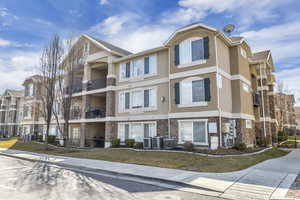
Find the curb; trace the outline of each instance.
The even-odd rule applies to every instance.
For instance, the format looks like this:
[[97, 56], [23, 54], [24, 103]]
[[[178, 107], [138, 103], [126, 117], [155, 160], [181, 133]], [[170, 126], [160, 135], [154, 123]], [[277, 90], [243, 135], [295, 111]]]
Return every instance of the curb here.
[[[172, 189], [175, 189], [176, 187], [183, 188], [190, 188], [196, 190], [201, 190], [205, 192], [212, 193], [218, 193], [222, 194], [224, 192], [211, 189], [205, 188], [182, 182], [177, 181], [173, 181], [165, 179], [159, 178], [150, 177], [125, 173], [122, 173], [106, 170], [92, 168], [73, 165], [60, 163], [44, 160], [40, 160], [28, 158], [23, 157], [0, 152], [0, 155], [15, 158], [32, 162], [39, 162], [43, 163], [50, 164], [66, 168], [71, 170], [78, 171], [85, 171], [85, 173], [90, 173], [88, 172], [95, 173], [103, 173], [99, 175], [101, 175], [106, 176], [104, 175], [112, 176], [116, 176], [127, 177], [133, 179], [141, 179], [152, 182], [152, 186], [153, 185], [157, 185], [158, 184], [153, 184], [153, 182], [158, 182], [163, 184], [161, 185], [173, 185]], [[48, 157], [44, 156], [40, 158], [46, 158]], [[218, 195], [213, 195], [216, 196], [220, 196]], [[25, 152], [27, 151], [22, 151]]]

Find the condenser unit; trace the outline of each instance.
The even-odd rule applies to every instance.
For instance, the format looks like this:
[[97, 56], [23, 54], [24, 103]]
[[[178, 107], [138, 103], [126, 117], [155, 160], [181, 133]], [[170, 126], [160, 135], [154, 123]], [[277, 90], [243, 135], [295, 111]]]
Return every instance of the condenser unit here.
[[152, 140], [152, 148], [155, 149], [162, 149], [163, 147], [163, 137], [158, 137], [160, 136], [156, 137], [153, 137]]
[[143, 144], [144, 149], [151, 149], [152, 147], [152, 138], [144, 138], [144, 146]]

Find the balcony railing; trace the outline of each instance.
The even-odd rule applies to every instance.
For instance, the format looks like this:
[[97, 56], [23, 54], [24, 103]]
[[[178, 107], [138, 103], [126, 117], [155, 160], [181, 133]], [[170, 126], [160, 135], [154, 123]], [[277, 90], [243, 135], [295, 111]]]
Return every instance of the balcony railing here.
[[81, 119], [81, 109], [77, 108], [73, 109], [71, 109], [70, 118], [70, 119], [74, 120], [77, 119]]
[[86, 118], [89, 119], [100, 118], [104, 118], [105, 116], [105, 110], [96, 108], [93, 108], [87, 111], [86, 112]]
[[98, 89], [105, 88], [106, 86], [106, 80], [105, 78], [102, 78], [98, 79], [90, 80], [87, 84], [87, 90], [89, 91]]

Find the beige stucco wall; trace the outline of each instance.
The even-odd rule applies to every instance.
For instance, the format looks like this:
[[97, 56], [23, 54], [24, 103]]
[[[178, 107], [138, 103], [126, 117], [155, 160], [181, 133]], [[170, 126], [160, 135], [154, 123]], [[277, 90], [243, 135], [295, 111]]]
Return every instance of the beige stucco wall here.
[[[115, 106], [116, 112], [116, 116], [128, 116], [128, 114], [131, 115], [156, 115], [168, 114], [169, 102], [169, 84], [167, 83], [161, 83], [163, 84], [158, 84], [145, 87], [156, 87], [157, 89], [157, 108], [155, 111], [139, 112], [133, 112], [127, 113], [129, 112], [121, 113], [119, 111], [119, 93], [122, 91], [117, 91], [116, 94], [115, 99], [116, 104]], [[163, 101], [162, 103], [161, 99], [163, 96], [165, 99], [164, 103]]]
[[[121, 85], [132, 84], [135, 82], [140, 82], [148, 80], [153, 80], [155, 79], [168, 77], [168, 69], [169, 65], [168, 50], [166, 49], [162, 50], [161, 50], [154, 53], [147, 54], [140, 56], [137, 57], [133, 59], [124, 60], [124, 61], [115, 64], [115, 70], [117, 78], [117, 85]], [[130, 80], [120, 82], [120, 65], [123, 63], [125, 63], [133, 60], [140, 59], [151, 55], [156, 55], [157, 57], [157, 75], [150, 76], [142, 78], [139, 78], [135, 80], [132, 79]]]
[[230, 74], [230, 52], [229, 48], [224, 42], [224, 41], [218, 38], [216, 38], [217, 44], [217, 55], [218, 67], [227, 73]]
[[[180, 72], [202, 68], [214, 66], [216, 65], [216, 58], [215, 41], [213, 33], [204, 29], [200, 28], [195, 28], [195, 29], [179, 33], [175, 36], [169, 44], [170, 48], [170, 73], [175, 73]], [[206, 63], [188, 67], [180, 68], [178, 68], [175, 64], [175, 58], [174, 47], [177, 43], [178, 44], [186, 39], [193, 37], [206, 37], [208, 36], [209, 38], [209, 59], [206, 60]]]
[[231, 80], [228, 79], [223, 76], [222, 77], [222, 88], [218, 89], [220, 90], [220, 107], [222, 111], [229, 112], [231, 113], [232, 111], [232, 107], [233, 105], [231, 104], [232, 100], [232, 91]]

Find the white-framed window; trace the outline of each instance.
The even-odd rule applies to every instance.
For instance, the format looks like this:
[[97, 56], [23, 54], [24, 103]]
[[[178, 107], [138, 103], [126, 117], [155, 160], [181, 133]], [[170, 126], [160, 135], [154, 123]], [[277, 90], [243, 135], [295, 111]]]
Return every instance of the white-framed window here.
[[157, 129], [156, 131], [157, 125], [155, 121], [154, 122], [150, 121], [152, 122], [142, 122], [118, 123], [118, 138], [123, 142], [127, 139], [133, 139], [137, 142], [143, 142], [143, 139], [149, 137], [155, 137], [157, 134]]
[[203, 79], [199, 77], [193, 77], [185, 79], [184, 80], [180, 82], [180, 105], [183, 106], [196, 106], [207, 105], [207, 103], [205, 100], [205, 92], [204, 79]]
[[85, 42], [83, 46], [83, 55], [84, 57], [89, 55], [90, 51], [90, 43], [89, 42]]
[[248, 85], [249, 84], [243, 83], [243, 89], [244, 91], [249, 93], [250, 91], [250, 89]]
[[155, 110], [157, 107], [157, 87], [152, 87], [150, 88], [142, 88], [119, 92], [119, 103], [118, 101], [119, 107], [119, 112], [122, 113], [122, 112], [135, 111], [135, 110], [140, 111]]
[[183, 144], [183, 143], [187, 142], [191, 142], [198, 145], [208, 145], [208, 139], [207, 124], [207, 120], [205, 119], [201, 119], [197, 120], [178, 120], [179, 141], [179, 143]]
[[179, 44], [179, 65], [185, 65], [190, 64], [194, 62], [201, 61], [204, 63], [205, 62], [204, 57], [204, 47], [203, 38], [201, 37], [192, 37], [194, 38], [190, 38], [183, 41]]
[[247, 58], [247, 54], [245, 49], [244, 48], [240, 48], [241, 54], [244, 58]]
[[130, 61], [125, 62], [120, 64], [120, 80], [126, 80], [130, 79], [143, 78], [149, 76], [156, 75], [157, 73], [157, 56], [155, 55], [152, 55], [148, 56]]
[[31, 118], [32, 107], [27, 105], [24, 105], [23, 110], [23, 117], [26, 118]]
[[26, 84], [25, 91], [25, 96], [33, 96], [34, 94], [34, 90], [33, 92], [34, 88], [32, 83], [31, 83], [27, 85]]

